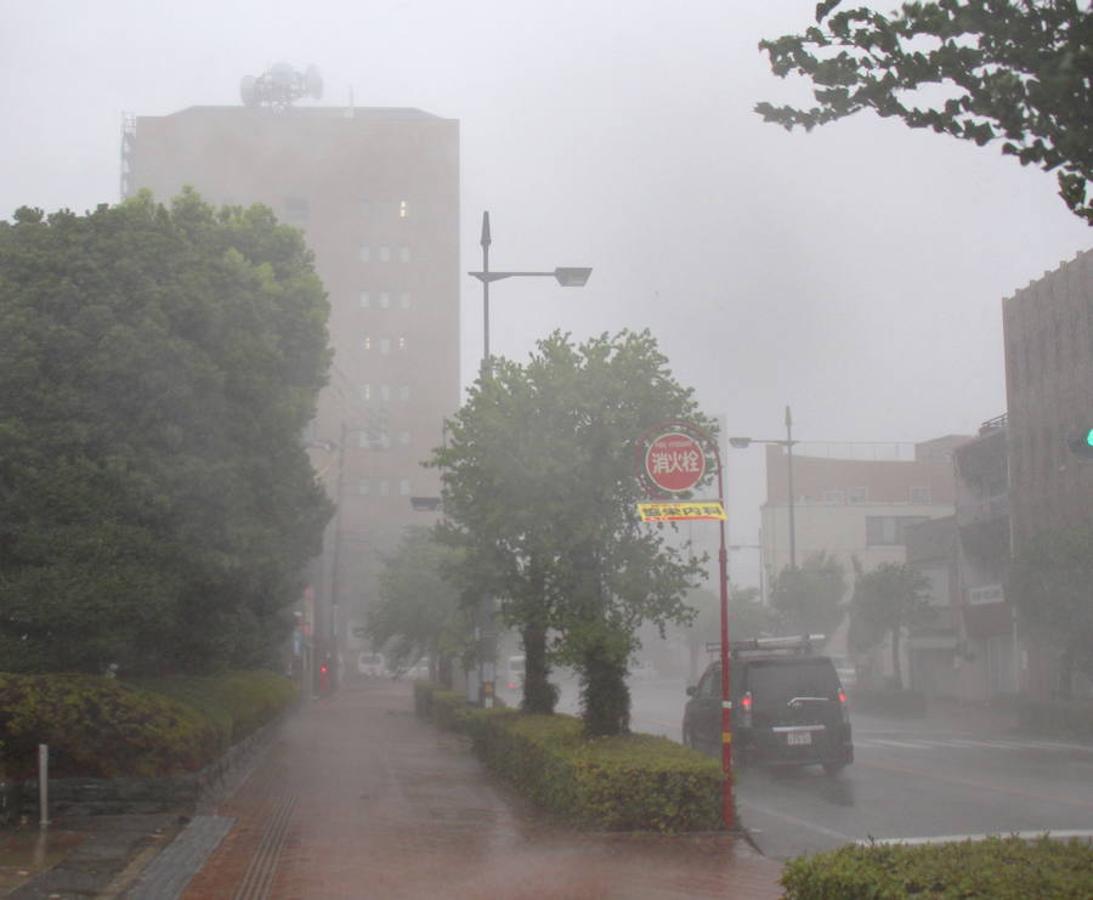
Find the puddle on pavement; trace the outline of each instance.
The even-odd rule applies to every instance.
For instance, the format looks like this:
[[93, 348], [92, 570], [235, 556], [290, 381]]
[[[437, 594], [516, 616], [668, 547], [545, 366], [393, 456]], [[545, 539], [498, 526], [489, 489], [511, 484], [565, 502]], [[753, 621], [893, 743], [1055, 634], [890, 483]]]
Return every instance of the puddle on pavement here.
[[0, 833], [0, 896], [5, 895], [38, 873], [55, 865], [67, 854], [86, 839], [87, 833], [59, 831], [27, 830]]

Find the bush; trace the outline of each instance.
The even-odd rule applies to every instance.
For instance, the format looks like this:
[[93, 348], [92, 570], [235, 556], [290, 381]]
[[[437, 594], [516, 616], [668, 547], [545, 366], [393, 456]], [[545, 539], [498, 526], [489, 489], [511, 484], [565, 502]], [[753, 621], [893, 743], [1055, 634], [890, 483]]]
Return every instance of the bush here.
[[36, 770], [36, 752], [39, 742], [50, 745], [50, 770], [58, 776], [115, 777], [124, 775], [147, 777], [200, 768], [209, 758], [209, 748], [218, 746], [216, 728], [210, 720], [194, 708], [176, 700], [102, 677], [82, 675], [4, 675], [0, 675], [0, 739], [4, 744], [4, 766], [7, 776], [16, 780], [32, 777]]
[[537, 805], [571, 822], [612, 830], [645, 830], [675, 832], [715, 830], [721, 827], [721, 771], [715, 761], [663, 738], [639, 734], [586, 740], [580, 720], [564, 715], [527, 715], [505, 707], [487, 710], [468, 707], [461, 695], [424, 682], [415, 683], [415, 708], [419, 716], [471, 736], [477, 753], [489, 768]]
[[824, 900], [828, 898], [881, 900], [911, 896], [1019, 900], [1035, 897], [1088, 899], [1093, 893], [1093, 847], [1081, 841], [1064, 842], [1044, 837], [1030, 843], [1016, 837], [992, 838], [977, 842], [968, 841], [917, 846], [901, 845], [848, 846], [833, 852], [790, 860], [781, 878], [788, 900]]
[[284, 710], [296, 695], [293, 683], [270, 672], [238, 672], [218, 677], [161, 679], [133, 684], [98, 676], [70, 674], [24, 675], [0, 674], [0, 733], [7, 776], [16, 779], [32, 777], [36, 769], [36, 748], [39, 743], [50, 744], [50, 771], [58, 777], [72, 776], [106, 778], [122, 776], [151, 777], [201, 769], [229, 747]]

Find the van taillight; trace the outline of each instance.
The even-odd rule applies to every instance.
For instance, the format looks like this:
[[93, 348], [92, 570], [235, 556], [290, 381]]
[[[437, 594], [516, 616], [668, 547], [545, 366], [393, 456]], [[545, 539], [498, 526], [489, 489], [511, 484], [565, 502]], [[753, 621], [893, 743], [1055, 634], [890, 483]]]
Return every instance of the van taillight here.
[[849, 709], [847, 696], [844, 690], [840, 689], [837, 696], [840, 705], [843, 723], [849, 723]]
[[751, 719], [753, 700], [750, 691], [744, 694], [741, 699], [740, 704], [743, 711], [742, 722], [742, 727], [751, 727]]

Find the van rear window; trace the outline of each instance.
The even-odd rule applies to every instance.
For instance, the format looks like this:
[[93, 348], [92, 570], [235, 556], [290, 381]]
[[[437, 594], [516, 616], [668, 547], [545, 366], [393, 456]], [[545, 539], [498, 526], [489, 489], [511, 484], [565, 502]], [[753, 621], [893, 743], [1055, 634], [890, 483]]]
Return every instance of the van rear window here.
[[755, 698], [781, 702], [803, 696], [834, 698], [841, 687], [833, 665], [828, 658], [788, 659], [786, 660], [758, 660], [750, 662], [747, 668], [747, 688]]

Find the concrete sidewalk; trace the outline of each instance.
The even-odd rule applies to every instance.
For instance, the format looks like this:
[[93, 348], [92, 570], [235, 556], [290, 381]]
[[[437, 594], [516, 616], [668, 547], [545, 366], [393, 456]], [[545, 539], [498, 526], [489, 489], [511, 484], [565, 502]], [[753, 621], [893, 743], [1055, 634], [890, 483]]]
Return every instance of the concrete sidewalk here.
[[212, 898], [560, 898], [779, 897], [781, 864], [762, 858], [741, 839], [721, 834], [677, 837], [583, 833], [545, 823], [537, 812], [492, 779], [472, 754], [465, 740], [414, 718], [410, 685], [375, 682], [347, 688], [306, 708], [287, 723], [281, 738], [243, 786], [214, 812], [221, 821], [234, 819], [234, 826], [184, 891], [188, 900]]

